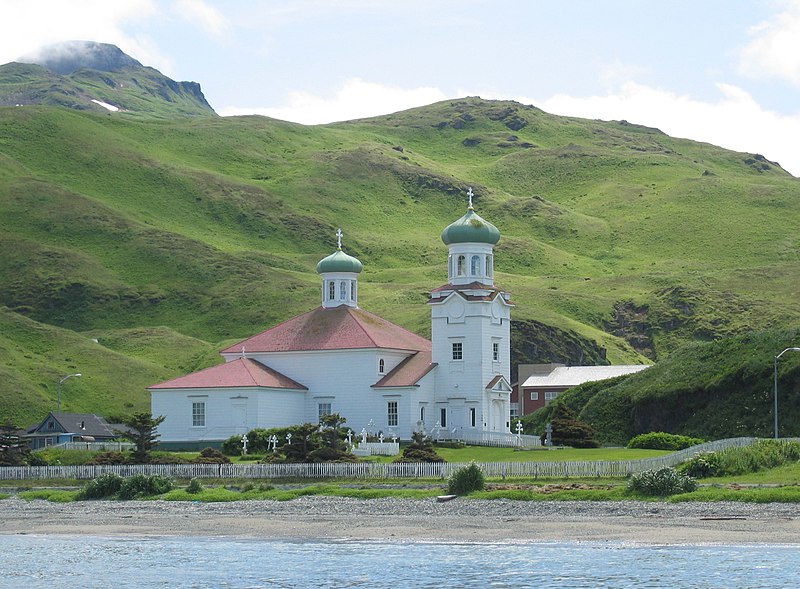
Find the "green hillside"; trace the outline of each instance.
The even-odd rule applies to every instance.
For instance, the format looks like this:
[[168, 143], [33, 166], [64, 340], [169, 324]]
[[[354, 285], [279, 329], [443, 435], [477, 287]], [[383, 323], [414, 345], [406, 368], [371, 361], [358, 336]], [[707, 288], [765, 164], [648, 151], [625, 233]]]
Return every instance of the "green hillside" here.
[[[717, 341], [688, 344], [648, 369], [630, 376], [578, 386], [560, 395], [558, 400], [572, 407], [580, 419], [589, 423], [598, 430], [598, 438], [606, 443], [623, 444], [635, 435], [653, 431], [663, 431], [710, 439], [746, 436], [769, 437], [774, 436], [774, 356], [787, 347], [800, 343], [800, 329], [773, 330], [736, 336]], [[779, 436], [784, 437], [800, 437], [800, 353], [786, 353], [779, 362]], [[555, 407], [551, 404], [524, 419], [527, 431], [542, 433]]]
[[[117, 411], [103, 400], [111, 395], [139, 407], [147, 405], [145, 385], [216, 361], [213, 350], [320, 304], [316, 262], [335, 248], [335, 229], [343, 227], [345, 250], [363, 260], [360, 300], [363, 307], [424, 335], [430, 335], [426, 292], [446, 282], [446, 248], [438, 238], [442, 229], [465, 211], [467, 186], [475, 189], [477, 211], [503, 232], [496, 253], [497, 282], [514, 293], [514, 362], [546, 361], [631, 363], [664, 358], [685, 342], [716, 339], [770, 327], [800, 326], [800, 236], [800, 183], [777, 165], [760, 157], [669, 137], [656, 130], [629, 124], [558, 117], [515, 103], [466, 98], [367, 120], [309, 127], [258, 117], [146, 117], [125, 113], [98, 113], [42, 106], [0, 108], [0, 297], [7, 319], [83, 341], [80, 346], [65, 338], [70, 357], [33, 355], [19, 366], [16, 353], [4, 354], [0, 413], [33, 422], [55, 397], [56, 376], [76, 371], [89, 375], [99, 345], [114, 361], [114, 392], [87, 378], [68, 381], [76, 406], [62, 402], [65, 410]], [[13, 343], [24, 357], [27, 339]], [[43, 400], [38, 406], [26, 401], [36, 394]]]

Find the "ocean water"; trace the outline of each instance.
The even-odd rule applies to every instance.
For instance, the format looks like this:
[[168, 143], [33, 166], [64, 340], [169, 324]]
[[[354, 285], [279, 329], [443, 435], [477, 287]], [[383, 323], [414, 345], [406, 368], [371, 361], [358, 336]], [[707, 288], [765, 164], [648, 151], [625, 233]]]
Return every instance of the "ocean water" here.
[[358, 542], [301, 542], [199, 537], [98, 537], [17, 535], [0, 537], [0, 589], [50, 589], [54, 587], [126, 589], [177, 588], [207, 589], [316, 588], [547, 588], [715, 588], [795, 588], [800, 581], [800, 547], [775, 545], [729, 546], [705, 545], [647, 546], [612, 543], [540, 543], [476, 544], [368, 541]]

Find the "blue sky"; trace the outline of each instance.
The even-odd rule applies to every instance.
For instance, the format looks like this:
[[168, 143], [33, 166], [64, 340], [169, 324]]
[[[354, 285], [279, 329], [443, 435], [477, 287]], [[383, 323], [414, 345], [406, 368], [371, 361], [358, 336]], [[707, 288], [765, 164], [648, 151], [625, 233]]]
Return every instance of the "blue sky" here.
[[259, 114], [309, 124], [378, 115], [466, 95], [518, 100], [556, 114], [605, 119], [622, 119], [659, 128], [670, 135], [708, 142], [735, 150], [760, 153], [800, 177], [800, 0], [548, 0], [278, 0], [266, 1], [184, 0], [0, 0], [0, 64], [57, 41], [80, 39], [116, 44], [131, 56], [177, 80], [199, 81], [209, 102], [220, 115]]

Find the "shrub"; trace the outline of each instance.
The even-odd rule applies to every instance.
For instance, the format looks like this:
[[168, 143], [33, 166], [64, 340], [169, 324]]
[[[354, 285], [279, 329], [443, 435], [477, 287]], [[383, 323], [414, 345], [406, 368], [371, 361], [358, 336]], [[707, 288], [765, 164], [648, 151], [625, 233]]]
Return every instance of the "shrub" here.
[[231, 463], [230, 459], [219, 450], [209, 447], [207, 447], [201, 451], [198, 457], [192, 460], [193, 463], [203, 463], [216, 464]]
[[[710, 454], [697, 455], [683, 464], [681, 470], [688, 473], [697, 472], [697, 476], [733, 476], [772, 468], [800, 460], [800, 443], [780, 440], [762, 440], [745, 447], [733, 447]], [[705, 470], [704, 462], [709, 463], [713, 468]]]
[[663, 450], [670, 450], [677, 451], [704, 443], [704, 440], [698, 438], [662, 432], [651, 432], [636, 436], [630, 440], [627, 446], [629, 448]]
[[137, 474], [123, 480], [118, 495], [119, 499], [133, 499], [147, 496], [158, 495], [168, 492], [174, 488], [174, 483], [170, 478], [157, 475], [149, 475]]
[[483, 472], [476, 463], [473, 462], [468, 465], [459, 468], [453, 472], [448, 481], [448, 493], [456, 495], [464, 495], [476, 491], [483, 490], [485, 485], [485, 478]]
[[86, 499], [98, 499], [112, 497], [118, 493], [121, 487], [123, 480], [121, 476], [115, 473], [105, 473], [87, 483], [79, 492], [76, 498], [81, 500]]
[[125, 455], [119, 452], [110, 451], [106, 452], [102, 452], [97, 454], [85, 462], [86, 465], [112, 465], [127, 464], [131, 462]]
[[699, 452], [678, 467], [679, 472], [695, 478], [704, 478], [716, 476], [718, 474], [720, 466], [719, 455], [714, 452]]
[[195, 478], [192, 478], [186, 488], [186, 492], [190, 494], [198, 494], [203, 490], [203, 486], [199, 479]]
[[632, 475], [628, 483], [628, 490], [642, 495], [662, 497], [677, 494], [691, 492], [697, 489], [697, 481], [689, 476], [680, 473], [673, 468], [667, 467], [650, 470]]
[[436, 453], [431, 440], [424, 432], [414, 432], [412, 435], [412, 442], [404, 448], [402, 456], [394, 460], [394, 462], [403, 463], [414, 463], [418, 462], [433, 463], [445, 463], [444, 459]]
[[32, 452], [28, 457], [27, 461], [29, 466], [48, 466], [51, 464], [44, 455], [38, 452]]

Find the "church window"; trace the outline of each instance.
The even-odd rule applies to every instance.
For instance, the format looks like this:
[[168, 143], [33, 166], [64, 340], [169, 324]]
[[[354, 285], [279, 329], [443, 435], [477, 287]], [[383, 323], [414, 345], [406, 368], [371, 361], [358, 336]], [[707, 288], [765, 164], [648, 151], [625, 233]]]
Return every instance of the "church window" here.
[[204, 427], [206, 424], [205, 406], [205, 402], [192, 402], [192, 427]]
[[420, 423], [424, 425], [425, 421], [425, 407], [423, 406], [421, 407], [420, 408]]
[[471, 427], [475, 427], [476, 423], [476, 408], [473, 407], [469, 409], [470, 421], [470, 423]]
[[318, 421], [321, 423], [324, 416], [332, 414], [332, 405], [330, 402], [318, 403]]
[[463, 342], [452, 342], [452, 360], [463, 360]]
[[493, 256], [490, 254], [486, 256], [485, 265], [485, 273], [487, 277], [492, 277], [493, 275]]
[[470, 275], [475, 276], [480, 275], [480, 257], [477, 255], [473, 255], [471, 259]]
[[500, 356], [499, 343], [497, 342], [493, 342], [492, 345], [492, 349], [493, 361], [495, 362], [499, 362], [500, 360]]
[[387, 425], [390, 427], [396, 427], [398, 424], [398, 401], [389, 401], [387, 405]]
[[452, 278], [453, 274], [453, 258], [452, 254], [448, 254], [448, 278]]
[[385, 372], [385, 361], [382, 357], [380, 360], [379, 358], [379, 372], [380, 374], [384, 374]]
[[328, 285], [328, 300], [335, 300], [335, 283], [334, 281], [330, 281]]
[[347, 282], [345, 281], [341, 281], [340, 284], [340, 300], [346, 300], [347, 292]]
[[440, 409], [440, 421], [439, 425], [442, 427], [447, 427], [447, 409], [444, 407]]
[[350, 281], [350, 300], [355, 302], [356, 298], [356, 282], [354, 281]]
[[457, 276], [464, 276], [465, 274], [466, 257], [463, 255], [459, 255], [457, 258]]

